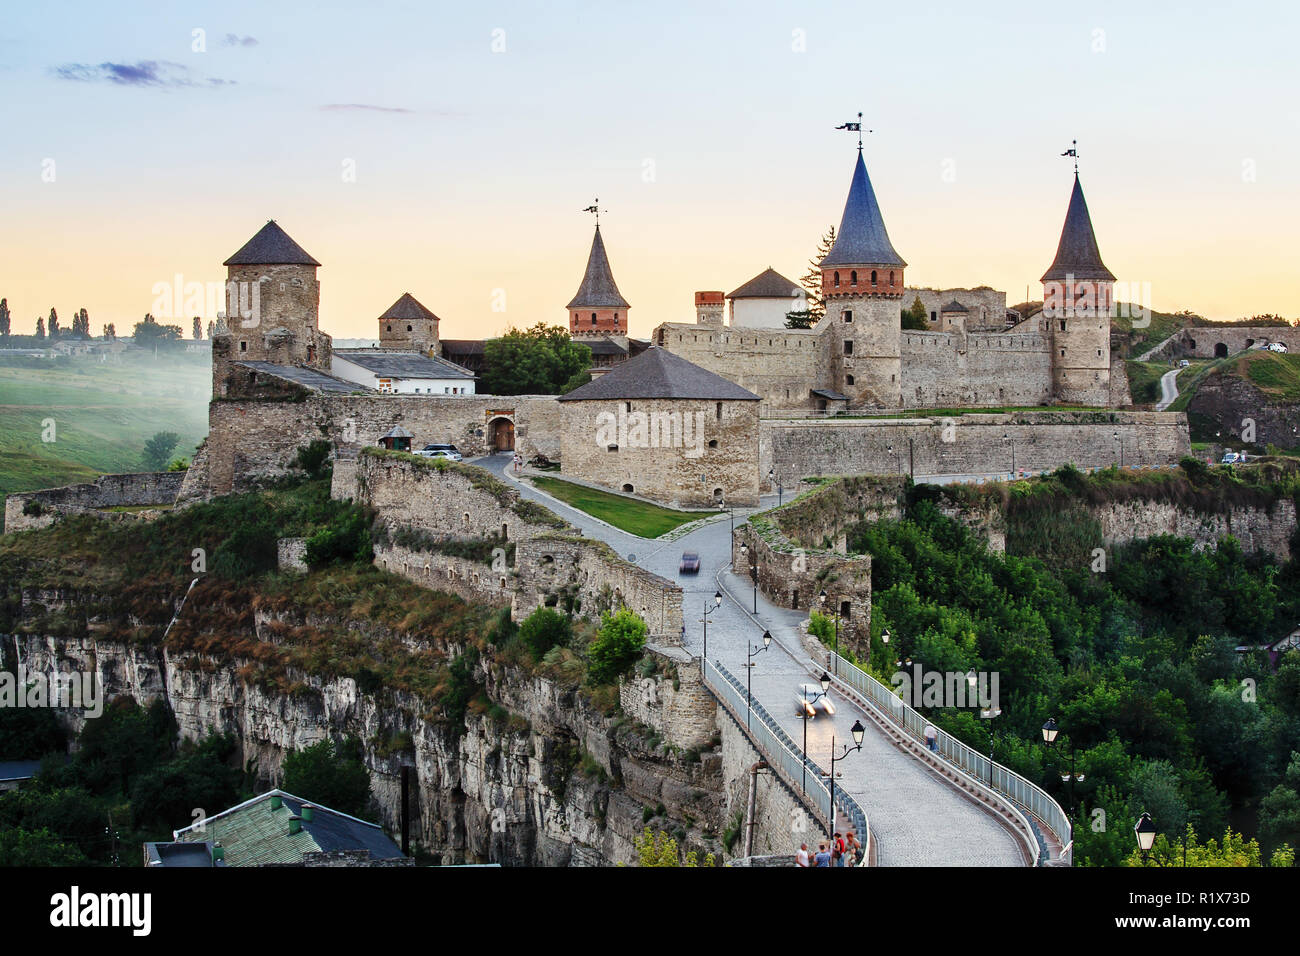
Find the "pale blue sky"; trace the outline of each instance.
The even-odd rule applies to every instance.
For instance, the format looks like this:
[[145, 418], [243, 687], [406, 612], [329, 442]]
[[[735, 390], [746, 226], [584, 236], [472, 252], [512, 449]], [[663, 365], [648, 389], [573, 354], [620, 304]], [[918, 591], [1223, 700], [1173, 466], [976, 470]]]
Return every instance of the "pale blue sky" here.
[[[733, 288], [769, 265], [797, 280], [822, 230], [838, 221], [853, 164], [853, 139], [832, 127], [865, 112], [867, 161], [894, 244], [909, 263], [908, 282], [929, 285], [993, 284], [1018, 302], [1051, 260], [1069, 195], [1071, 166], [1057, 154], [1079, 138], [1082, 174], [1104, 258], [1120, 279], [1151, 283], [1153, 306], [1228, 318], [1267, 310], [1300, 315], [1292, 234], [1300, 206], [1295, 7], [1286, 5], [1068, 3], [916, 4], [904, 10], [873, 3], [779, 3], [313, 4], [65, 4], [13, 6], [0, 26], [5, 150], [0, 151], [0, 194], [8, 226], [0, 243], [0, 287], [22, 332], [50, 307], [90, 309], [93, 324], [134, 321], [150, 307], [158, 280], [220, 280], [220, 263], [272, 216], [321, 262], [323, 326], [337, 336], [373, 334], [375, 316], [406, 290], [443, 317], [446, 337], [493, 334], [508, 324], [562, 323], [590, 246], [590, 219], [579, 212], [598, 193], [613, 270], [631, 308], [632, 333], [691, 316], [693, 290]], [[507, 312], [491, 312], [493, 289], [507, 290]], [[206, 30], [206, 53], [191, 52], [193, 29]], [[493, 30], [504, 30], [505, 52], [493, 53]], [[55, 181], [41, 180], [44, 160], [54, 159]], [[355, 162], [356, 182], [344, 182], [344, 162]]]

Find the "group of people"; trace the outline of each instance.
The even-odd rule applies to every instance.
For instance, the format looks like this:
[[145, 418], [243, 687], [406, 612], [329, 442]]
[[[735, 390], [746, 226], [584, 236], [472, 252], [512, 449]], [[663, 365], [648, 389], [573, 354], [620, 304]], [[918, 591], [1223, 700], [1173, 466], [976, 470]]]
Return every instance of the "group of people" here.
[[862, 844], [857, 838], [854, 830], [850, 829], [842, 834], [836, 830], [831, 841], [819, 843], [817, 852], [811, 854], [807, 843], [802, 843], [796, 855], [796, 865], [803, 868], [816, 867], [850, 867], [860, 864], [864, 848]]

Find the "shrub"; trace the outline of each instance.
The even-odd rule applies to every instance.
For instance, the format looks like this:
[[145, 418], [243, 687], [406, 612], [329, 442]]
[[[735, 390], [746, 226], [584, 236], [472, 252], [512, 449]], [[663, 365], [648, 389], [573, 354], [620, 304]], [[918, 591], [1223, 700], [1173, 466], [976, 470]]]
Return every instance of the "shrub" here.
[[572, 625], [570, 619], [551, 608], [542, 606], [536, 609], [519, 626], [519, 637], [539, 661], [551, 648], [567, 644], [572, 637]]
[[613, 682], [630, 668], [641, 654], [645, 644], [647, 630], [645, 622], [636, 614], [625, 607], [613, 614], [607, 613], [602, 616], [602, 623], [599, 634], [589, 647], [589, 681], [593, 684], [607, 684]]
[[324, 439], [316, 439], [297, 450], [296, 465], [312, 477], [320, 477], [324, 474], [326, 465], [331, 451], [331, 443]]
[[213, 574], [234, 581], [238, 581], [253, 577], [276, 568], [278, 561], [277, 534], [275, 528], [268, 522], [264, 520], [251, 523], [237, 525], [228, 536], [212, 554], [210, 570]]
[[366, 562], [372, 559], [373, 553], [370, 536], [369, 522], [365, 513], [358, 509], [350, 511], [340, 519], [317, 532], [308, 539], [305, 551], [305, 559], [310, 567], [317, 568], [336, 563]]

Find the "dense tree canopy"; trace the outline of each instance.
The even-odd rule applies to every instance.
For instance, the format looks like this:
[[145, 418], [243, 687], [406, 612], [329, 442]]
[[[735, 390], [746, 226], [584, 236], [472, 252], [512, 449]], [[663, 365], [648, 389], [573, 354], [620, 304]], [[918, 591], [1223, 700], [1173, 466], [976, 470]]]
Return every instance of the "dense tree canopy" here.
[[526, 330], [510, 329], [502, 337], [488, 340], [484, 346], [483, 392], [503, 395], [526, 394], [562, 394], [590, 381], [591, 350], [586, 346], [572, 341], [566, 329], [539, 323]]

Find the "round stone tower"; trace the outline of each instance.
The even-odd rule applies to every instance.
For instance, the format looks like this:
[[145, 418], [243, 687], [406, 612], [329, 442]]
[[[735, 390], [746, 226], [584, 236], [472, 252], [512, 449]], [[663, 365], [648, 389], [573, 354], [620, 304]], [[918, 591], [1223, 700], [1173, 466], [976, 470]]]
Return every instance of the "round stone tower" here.
[[425, 355], [439, 355], [439, 317], [424, 306], [409, 293], [405, 293], [378, 318], [380, 349], [418, 352]]
[[1102, 262], [1084, 195], [1076, 172], [1069, 205], [1055, 260], [1043, 276], [1044, 296], [1043, 318], [1051, 343], [1053, 393], [1056, 400], [1063, 403], [1104, 406], [1110, 403], [1110, 321], [1115, 277]]
[[265, 362], [279, 365], [305, 367], [328, 373], [331, 363], [331, 337], [319, 330], [319, 283], [315, 275], [320, 263], [308, 254], [272, 220], [227, 261], [226, 314], [219, 320], [212, 340], [214, 396], [224, 397], [232, 362]]
[[900, 381], [901, 307], [906, 263], [892, 247], [860, 150], [835, 244], [820, 264], [826, 313], [819, 326], [827, 335], [833, 388], [849, 396], [851, 405], [874, 405], [893, 409], [901, 405]]
[[626, 337], [628, 328], [627, 314], [630, 307], [619, 291], [612, 274], [599, 226], [597, 224], [584, 278], [578, 292], [568, 305], [571, 337], [578, 338]]

